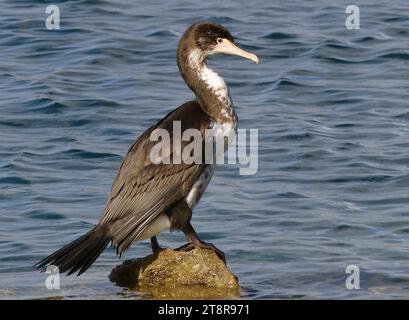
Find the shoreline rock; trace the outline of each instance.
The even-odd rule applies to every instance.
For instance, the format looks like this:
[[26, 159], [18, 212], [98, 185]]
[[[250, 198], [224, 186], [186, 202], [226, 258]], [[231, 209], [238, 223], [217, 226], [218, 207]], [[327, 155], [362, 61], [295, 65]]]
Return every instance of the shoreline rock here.
[[164, 249], [158, 253], [150, 255], [146, 257], [135, 260], [128, 260], [113, 269], [109, 277], [111, 281], [122, 287], [125, 287], [145, 293], [156, 299], [209, 299], [232, 298], [238, 297], [240, 289], [237, 278], [227, 267], [224, 263], [213, 251], [205, 249], [194, 249], [190, 251], [177, 251], [170, 249]]

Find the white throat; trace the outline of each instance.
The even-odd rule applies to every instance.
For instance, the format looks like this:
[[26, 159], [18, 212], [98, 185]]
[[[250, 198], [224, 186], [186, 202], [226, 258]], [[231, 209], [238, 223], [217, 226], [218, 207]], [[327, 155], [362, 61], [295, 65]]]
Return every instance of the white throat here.
[[224, 80], [220, 75], [208, 67], [205, 63], [201, 63], [202, 59], [202, 52], [198, 49], [194, 49], [189, 55], [189, 63], [191, 68], [197, 72], [198, 76], [222, 103], [230, 108], [232, 107], [230, 96], [228, 89]]

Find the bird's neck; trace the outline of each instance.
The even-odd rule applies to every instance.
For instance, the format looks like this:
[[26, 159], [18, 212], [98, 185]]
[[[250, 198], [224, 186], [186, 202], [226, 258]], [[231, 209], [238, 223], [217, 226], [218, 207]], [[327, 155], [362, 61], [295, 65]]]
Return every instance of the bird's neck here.
[[200, 51], [193, 50], [184, 60], [183, 65], [179, 65], [182, 75], [187, 84], [195, 94], [199, 103], [207, 114], [217, 123], [232, 123], [236, 124], [237, 120], [228, 88], [223, 78], [214, 71], [208, 67], [200, 55]]

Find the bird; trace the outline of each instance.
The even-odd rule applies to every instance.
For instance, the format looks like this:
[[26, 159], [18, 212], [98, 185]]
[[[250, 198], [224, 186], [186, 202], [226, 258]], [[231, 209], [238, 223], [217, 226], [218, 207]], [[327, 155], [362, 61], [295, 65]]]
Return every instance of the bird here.
[[[201, 240], [191, 224], [192, 211], [207, 187], [215, 169], [215, 163], [155, 163], [151, 158], [151, 152], [156, 142], [149, 137], [156, 129], [163, 129], [170, 133], [174, 130], [173, 122], [179, 121], [182, 132], [188, 129], [195, 129], [202, 133], [202, 143], [205, 139], [203, 134], [207, 129], [215, 135], [226, 137], [233, 134], [237, 131], [238, 120], [229, 90], [223, 78], [209, 67], [206, 62], [208, 57], [217, 54], [226, 54], [238, 56], [258, 63], [258, 56], [240, 48], [229, 31], [221, 25], [206, 21], [193, 23], [184, 33], [177, 48], [177, 65], [182, 78], [195, 95], [195, 99], [185, 103], [172, 111], [138, 137], [125, 156], [111, 187], [111, 191], [99, 222], [88, 232], [37, 263], [35, 267], [43, 270], [50, 265], [57, 266], [60, 273], [75, 274], [80, 275], [88, 269], [111, 242], [119, 258], [136, 241], [150, 239], [153, 254], [161, 251], [157, 238], [158, 233], [169, 231], [182, 231], [190, 242], [176, 249], [187, 251], [196, 248], [212, 249], [226, 263], [224, 253], [212, 244]], [[229, 144], [225, 143], [223, 153]]]

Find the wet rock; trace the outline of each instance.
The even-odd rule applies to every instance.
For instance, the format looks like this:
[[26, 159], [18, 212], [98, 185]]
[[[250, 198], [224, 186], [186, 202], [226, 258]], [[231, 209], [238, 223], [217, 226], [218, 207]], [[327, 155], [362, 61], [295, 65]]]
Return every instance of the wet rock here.
[[173, 299], [197, 299], [230, 298], [239, 296], [239, 286], [237, 278], [230, 271], [224, 263], [213, 251], [205, 249], [196, 249], [189, 251], [177, 251], [169, 249], [165, 249], [156, 254], [139, 259], [126, 261], [112, 270], [110, 277], [112, 281], [123, 287], [134, 289], [147, 294], [154, 298]]

